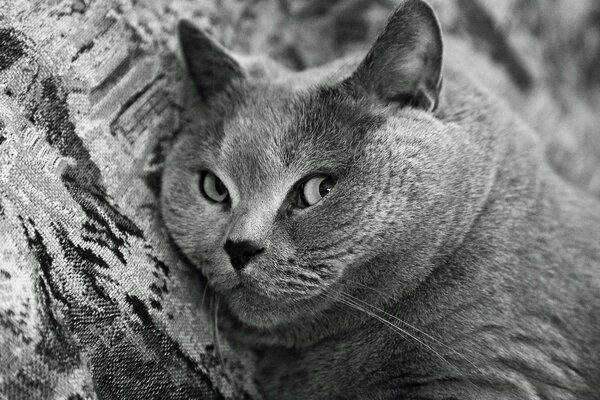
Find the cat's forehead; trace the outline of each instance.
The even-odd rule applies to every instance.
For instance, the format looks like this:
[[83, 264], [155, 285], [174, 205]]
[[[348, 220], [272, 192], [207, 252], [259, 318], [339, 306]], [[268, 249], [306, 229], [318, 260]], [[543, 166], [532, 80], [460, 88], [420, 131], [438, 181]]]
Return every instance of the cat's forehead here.
[[277, 86], [258, 86], [247, 90], [244, 100], [230, 119], [225, 122], [219, 152], [219, 162], [232, 178], [250, 181], [264, 181], [284, 173], [301, 175], [316, 170], [342, 168], [350, 162], [356, 150], [366, 139], [369, 133], [377, 129], [385, 122], [385, 118], [371, 109], [367, 105], [353, 99], [342, 91], [334, 87], [317, 87], [299, 91]]

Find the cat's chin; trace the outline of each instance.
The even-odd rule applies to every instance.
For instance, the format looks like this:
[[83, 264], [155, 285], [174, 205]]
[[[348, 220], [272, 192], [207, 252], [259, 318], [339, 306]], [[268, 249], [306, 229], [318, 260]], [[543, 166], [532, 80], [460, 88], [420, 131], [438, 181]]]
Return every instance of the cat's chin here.
[[296, 299], [272, 299], [241, 285], [234, 288], [226, 293], [222, 293], [221, 296], [227, 305], [228, 311], [240, 322], [251, 327], [261, 329], [270, 329], [291, 323], [300, 319], [313, 311], [316, 313], [319, 311], [319, 302], [317, 296], [308, 298]]

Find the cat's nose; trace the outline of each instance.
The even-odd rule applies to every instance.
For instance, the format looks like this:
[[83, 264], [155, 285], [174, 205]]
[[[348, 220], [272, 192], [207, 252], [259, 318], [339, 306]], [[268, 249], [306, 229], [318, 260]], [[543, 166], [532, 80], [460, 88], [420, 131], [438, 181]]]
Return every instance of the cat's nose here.
[[233, 267], [237, 272], [244, 268], [249, 261], [256, 255], [264, 251], [265, 249], [250, 241], [242, 241], [236, 242], [229, 240], [227, 240], [224, 246], [225, 251], [227, 252], [230, 258]]

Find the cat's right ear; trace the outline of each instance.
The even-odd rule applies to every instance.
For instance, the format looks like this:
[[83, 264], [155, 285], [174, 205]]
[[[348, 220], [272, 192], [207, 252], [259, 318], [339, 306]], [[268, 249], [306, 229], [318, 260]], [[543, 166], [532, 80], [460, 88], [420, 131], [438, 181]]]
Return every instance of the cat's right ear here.
[[227, 51], [227, 50], [188, 20], [181, 20], [178, 25], [178, 32], [179, 40], [186, 66], [191, 78], [194, 83], [201, 98], [206, 101], [222, 91], [235, 80], [243, 80], [246, 76], [238, 63]]
[[352, 88], [355, 93], [374, 97], [385, 103], [419, 108], [429, 111], [436, 110], [442, 83], [442, 54], [443, 48], [440, 24], [432, 8], [424, 0], [404, 0], [395, 10], [383, 31], [357, 69], [344, 83]]

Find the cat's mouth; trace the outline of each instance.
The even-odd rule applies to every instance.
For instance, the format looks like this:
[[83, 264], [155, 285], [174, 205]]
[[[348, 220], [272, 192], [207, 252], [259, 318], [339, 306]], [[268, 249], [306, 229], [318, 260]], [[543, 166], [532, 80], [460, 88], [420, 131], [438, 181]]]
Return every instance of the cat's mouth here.
[[323, 302], [320, 294], [299, 297], [274, 299], [266, 296], [255, 288], [250, 288], [241, 284], [228, 291], [220, 294], [220, 296], [227, 305], [228, 311], [236, 317], [239, 321], [251, 326], [258, 328], [271, 328], [287, 324], [301, 318], [307, 314], [313, 314], [318, 312]]
[[214, 267], [201, 269], [201, 271], [211, 288], [226, 298], [235, 293], [243, 293], [250, 298], [257, 298], [261, 300], [282, 303], [292, 303], [309, 300], [323, 293], [332, 284], [336, 281], [337, 275], [333, 274], [322, 280], [307, 281], [305, 275], [301, 278], [284, 270], [279, 270], [275, 265], [251, 264], [242, 271], [235, 271], [229, 268], [218, 268]]
[[267, 302], [267, 301], [281, 303], [294, 303], [311, 299], [318, 296], [324, 292], [324, 289], [314, 290], [309, 292], [291, 291], [282, 290], [282, 288], [275, 286], [271, 286], [260, 281], [253, 276], [240, 275], [233, 285], [230, 281], [226, 286], [221, 284], [216, 286], [209, 281], [209, 285], [218, 293], [225, 297], [230, 297], [242, 293], [249, 298], [256, 299]]
[[[264, 276], [247, 272], [252, 270], [252, 264], [248, 265], [248, 270], [243, 273], [236, 273], [225, 265], [221, 264], [222, 268], [218, 267], [219, 263], [214, 262], [194, 263], [187, 256], [174, 242], [172, 247], [177, 250], [181, 259], [187, 263], [190, 269], [197, 273], [197, 278], [205, 289], [204, 298], [219, 298], [220, 309], [219, 314], [229, 320], [228, 314], [240, 323], [259, 328], [270, 328], [296, 320], [306, 313], [317, 312], [322, 306], [323, 300], [320, 296], [324, 290], [296, 292], [283, 290], [274, 282], [270, 280], [272, 273]], [[274, 267], [266, 265], [256, 265], [256, 271], [273, 271]], [[204, 306], [210, 311], [215, 301], [203, 301]], [[282, 274], [278, 282], [289, 282], [289, 274]]]
[[207, 283], [210, 289], [220, 300], [221, 316], [225, 318], [229, 315], [243, 324], [257, 328], [267, 329], [287, 324], [297, 320], [308, 314], [316, 314], [325, 304], [323, 290], [314, 291], [302, 293], [281, 291], [282, 287], [273, 287], [263, 282], [262, 284], [255, 279], [238, 274], [233, 285], [230, 279], [227, 285], [217, 285], [208, 278]]
[[333, 273], [326, 275], [324, 267], [314, 266], [313, 271], [322, 268], [320, 279], [309, 279], [310, 267], [302, 265], [303, 269], [295, 272], [281, 265], [258, 259], [250, 263], [242, 271], [236, 271], [222, 259], [195, 266], [209, 290], [209, 294], [219, 297], [220, 309], [226, 314], [230, 314], [242, 323], [259, 328], [268, 328], [291, 322], [309, 314], [315, 314], [328, 303], [326, 293], [338, 280], [339, 276]]

